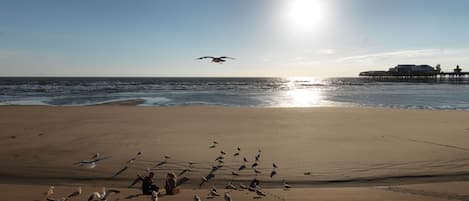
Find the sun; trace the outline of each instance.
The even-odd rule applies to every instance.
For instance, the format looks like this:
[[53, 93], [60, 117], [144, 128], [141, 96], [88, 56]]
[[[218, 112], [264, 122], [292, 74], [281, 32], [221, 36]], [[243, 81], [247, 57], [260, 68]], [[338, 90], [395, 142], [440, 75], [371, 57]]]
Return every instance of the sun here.
[[288, 6], [287, 15], [288, 23], [298, 28], [305, 29], [311, 29], [321, 24], [324, 20], [324, 10], [323, 6], [319, 0], [291, 0]]

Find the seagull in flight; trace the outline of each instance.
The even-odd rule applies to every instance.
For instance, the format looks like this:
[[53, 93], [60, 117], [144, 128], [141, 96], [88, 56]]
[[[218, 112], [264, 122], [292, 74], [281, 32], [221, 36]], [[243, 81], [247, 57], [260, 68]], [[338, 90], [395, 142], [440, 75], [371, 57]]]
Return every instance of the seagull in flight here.
[[225, 56], [217, 57], [209, 56], [205, 56], [203, 57], [197, 58], [197, 60], [208, 59], [212, 59], [212, 62], [222, 64], [220, 63], [226, 62], [226, 59], [236, 59], [234, 58]]

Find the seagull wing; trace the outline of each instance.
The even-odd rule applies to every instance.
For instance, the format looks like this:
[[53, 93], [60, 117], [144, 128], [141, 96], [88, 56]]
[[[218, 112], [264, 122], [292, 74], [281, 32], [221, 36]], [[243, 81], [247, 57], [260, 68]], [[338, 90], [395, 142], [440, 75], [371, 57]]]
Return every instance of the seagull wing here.
[[235, 59], [235, 58], [224, 56], [218, 58], [222, 59]]
[[212, 59], [215, 57], [211, 56], [206, 56], [202, 57], [196, 59], [198, 60], [210, 58]]

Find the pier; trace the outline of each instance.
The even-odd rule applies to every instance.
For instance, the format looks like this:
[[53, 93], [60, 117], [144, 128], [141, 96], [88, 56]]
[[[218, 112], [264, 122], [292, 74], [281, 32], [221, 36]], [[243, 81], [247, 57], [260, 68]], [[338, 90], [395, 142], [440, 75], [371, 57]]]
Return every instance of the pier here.
[[419, 65], [421, 66], [413, 65], [399, 65], [388, 70], [390, 71], [366, 71], [359, 74], [360, 77], [364, 77], [375, 80], [396, 80], [401, 81], [424, 80], [469, 80], [469, 72], [463, 72], [459, 65], [451, 72], [445, 72], [441, 71], [440, 65], [437, 65], [436, 68], [426, 65]]

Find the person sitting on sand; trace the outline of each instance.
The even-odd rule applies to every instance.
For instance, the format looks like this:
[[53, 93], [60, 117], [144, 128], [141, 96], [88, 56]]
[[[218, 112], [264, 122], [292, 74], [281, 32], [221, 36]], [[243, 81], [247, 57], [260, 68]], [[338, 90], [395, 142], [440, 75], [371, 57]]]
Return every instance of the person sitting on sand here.
[[177, 176], [173, 173], [168, 173], [167, 176], [166, 183], [165, 181], [165, 186], [166, 194], [169, 195], [174, 195], [178, 193], [179, 193], [179, 189], [176, 188], [177, 180]]
[[139, 176], [139, 178], [142, 182], [142, 194], [145, 195], [152, 195], [153, 190], [154, 191], [158, 192], [160, 188], [153, 184], [154, 173], [152, 172], [150, 172], [148, 176], [144, 177], [143, 178]]

